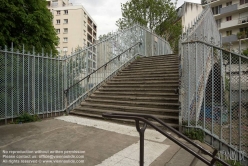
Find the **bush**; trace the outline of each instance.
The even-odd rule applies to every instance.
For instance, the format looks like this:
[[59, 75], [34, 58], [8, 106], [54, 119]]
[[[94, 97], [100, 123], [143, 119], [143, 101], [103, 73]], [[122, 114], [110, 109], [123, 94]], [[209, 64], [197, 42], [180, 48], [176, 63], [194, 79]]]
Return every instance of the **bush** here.
[[39, 116], [37, 115], [31, 115], [25, 112], [25, 113], [21, 115], [18, 117], [17, 116], [16, 123], [23, 123], [32, 122], [40, 120]]
[[199, 140], [199, 141], [203, 142], [204, 138], [204, 133], [201, 129], [197, 129], [192, 128], [188, 129], [188, 130], [184, 132], [184, 136], [185, 135], [191, 139], [195, 140]]
[[[242, 165], [239, 161], [231, 160], [226, 160], [225, 162], [229, 164], [231, 166], [242, 166]], [[222, 164], [218, 162], [216, 162], [215, 165], [218, 166], [222, 166]]]

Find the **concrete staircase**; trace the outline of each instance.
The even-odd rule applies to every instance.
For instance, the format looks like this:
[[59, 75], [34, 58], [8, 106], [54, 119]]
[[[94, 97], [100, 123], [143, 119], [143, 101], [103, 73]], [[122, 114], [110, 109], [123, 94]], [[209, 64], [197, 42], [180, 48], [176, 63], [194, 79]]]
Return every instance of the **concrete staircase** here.
[[[69, 113], [71, 114], [96, 118], [102, 118], [102, 113], [108, 112], [135, 113], [151, 114], [163, 120], [171, 126], [178, 128], [179, 105], [178, 100], [178, 96], [175, 92], [178, 87], [179, 78], [178, 67], [178, 59], [177, 55], [161, 55], [159, 56], [145, 57], [139, 58], [121, 71], [115, 76], [91, 95], [76, 108]], [[131, 122], [127, 120], [120, 120], [123, 122]]]

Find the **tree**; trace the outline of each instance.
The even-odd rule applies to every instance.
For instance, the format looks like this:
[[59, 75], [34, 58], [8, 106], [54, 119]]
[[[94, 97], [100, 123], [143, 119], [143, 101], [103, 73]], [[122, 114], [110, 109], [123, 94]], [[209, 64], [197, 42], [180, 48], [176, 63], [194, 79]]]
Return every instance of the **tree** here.
[[35, 46], [35, 53], [41, 53], [44, 47], [44, 52], [49, 53], [52, 51], [54, 55], [58, 53], [55, 47], [57, 46], [59, 41], [56, 33], [52, 23], [53, 16], [46, 6], [47, 4], [45, 0], [2, 0], [0, 4], [0, 21], [1, 19], [0, 26], [0, 46], [6, 45], [10, 47], [12, 41], [14, 44], [14, 48], [22, 50], [23, 43], [25, 46], [25, 51], [32, 51]]
[[122, 13], [122, 17], [118, 21], [117, 19], [116, 25], [121, 29], [122, 29], [126, 28], [135, 24], [138, 24], [144, 26], [148, 28], [152, 31], [163, 37], [168, 41], [169, 41], [171, 45], [174, 50], [176, 49], [176, 44], [174, 43], [177, 43], [182, 30], [182, 26], [179, 21], [178, 23], [177, 20], [177, 13], [175, 7], [175, 5], [169, 0], [131, 0], [131, 1], [124, 3], [126, 4], [121, 4]]
[[99, 36], [99, 41], [102, 41], [110, 37], [111, 35], [112, 37], [112, 33], [110, 32], [106, 34], [104, 34]]

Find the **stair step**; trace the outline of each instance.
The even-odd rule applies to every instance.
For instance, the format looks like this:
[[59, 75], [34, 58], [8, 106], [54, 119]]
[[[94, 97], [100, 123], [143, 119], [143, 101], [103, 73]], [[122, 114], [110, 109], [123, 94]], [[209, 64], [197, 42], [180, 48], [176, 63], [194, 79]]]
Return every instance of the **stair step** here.
[[125, 80], [121, 81], [123, 80], [117, 81], [110, 80], [106, 83], [109, 84], [126, 84], [124, 85], [129, 84], [147, 84], [145, 85], [153, 84], [151, 85], [158, 84], [172, 84], [170, 85], [174, 84], [178, 85], [179, 81], [177, 80], [149, 80], [143, 81], [145, 80], [135, 81], [129, 81], [127, 80], [123, 81]]
[[[135, 81], [140, 81], [144, 80], [142, 81], [146, 80], [144, 81], [150, 80], [154, 81], [155, 80], [168, 80], [168, 79], [168, 78], [160, 77], [152, 78], [121, 78], [115, 77], [111, 80], [114, 81], [132, 81], [130, 80]], [[178, 83], [179, 77], [179, 76], [175, 77], [171, 77], [169, 78], [170, 80], [176, 81], [176, 79]]]
[[108, 84], [107, 82], [107, 84], [102, 86], [102, 87], [107, 88], [148, 88], [148, 87], [153, 89], [153, 88], [157, 89], [155, 88], [177, 88], [178, 86], [178, 84], [156, 84], [152, 85], [152, 86], [148, 84], [149, 85], [143, 84], [144, 85], [140, 84], [132, 85], [131, 84], [125, 85], [115, 84], [117, 85]]
[[101, 99], [116, 100], [127, 101], [131, 100], [140, 101], [146, 101], [150, 102], [148, 101], [158, 102], [173, 103], [177, 103], [178, 101], [178, 97], [173, 97], [175, 98], [169, 97], [142, 97], [126, 96], [107, 96], [93, 94], [89, 97], [95, 99]]
[[163, 89], [134, 89], [128, 88], [130, 89], [126, 88], [124, 89], [114, 88], [108, 89], [104, 88], [100, 88], [97, 90], [107, 92], [136, 92], [134, 93], [139, 92], [145, 92], [143, 91], [150, 93], [148, 92], [153, 93], [153, 92], [157, 93], [155, 92], [160, 93], [158, 92], [163, 93], [175, 93], [175, 89], [165, 89], [167, 90]]
[[154, 72], [155, 73], [151, 72], [143, 72], [129, 73], [121, 72], [116, 75], [119, 76], [131, 76], [129, 75], [138, 77], [140, 76], [143, 77], [147, 76], [145, 77], [153, 76], [162, 77], [160, 76], [175, 74], [173, 75], [178, 75], [178, 71], [165, 71], [163, 72], [156, 73]]
[[146, 77], [144, 78], [149, 77], [149, 78], [164, 77], [168, 77], [166, 78], [173, 77], [179, 77], [178, 72], [177, 74], [173, 73], [171, 74], [161, 74], [163, 75], [159, 74], [160, 75], [156, 74], [148, 74], [144, 75], [146, 74], [140, 75], [142, 74], [138, 75], [118, 75], [114, 77], [117, 78], [121, 78], [119, 79], [126, 78], [124, 79], [129, 78], [141, 78]]
[[[74, 109], [78, 111], [82, 110], [81, 111], [83, 110], [88, 112], [89, 113], [94, 113], [102, 115], [104, 113], [128, 113], [124, 111], [117, 111], [113, 109], [109, 110], [98, 109], [94, 108], [83, 108], [83, 107], [80, 109]], [[147, 113], [147, 115], [153, 115], [158, 118], [161, 119], [166, 120], [164, 119], [169, 120], [178, 120], [178, 117], [176, 116], [163, 115], [159, 114], [151, 114]], [[130, 112], [129, 112], [128, 114], [135, 114]]]
[[90, 98], [88, 98], [84, 101], [92, 103], [114, 104], [131, 106], [131, 105], [133, 106], [142, 107], [146, 106], [144, 107], [155, 108], [166, 108], [171, 109], [169, 108], [176, 109], [180, 106], [179, 105], [178, 103], [168, 103], [162, 102], [164, 103], [154, 102], [150, 102], [134, 101], [126, 101], [110, 100], [105, 100], [107, 99], [102, 100]]
[[127, 112], [146, 113], [156, 114], [169, 115], [174, 116], [178, 115], [179, 111], [176, 109], [168, 109], [154, 108], [144, 107], [140, 107], [121, 105], [104, 104], [98, 103], [91, 103], [83, 101], [81, 104], [81, 106], [75, 108], [75, 110], [86, 108], [96, 108], [110, 110], [115, 110]]
[[145, 66], [143, 67], [150, 66], [163, 66], [178, 65], [179, 63], [179, 61], [174, 60], [172, 61], [158, 61], [160, 62], [152, 61], [143, 62], [139, 61], [135, 61], [134, 64], [133, 62], [131, 66], [135, 67], [137, 66], [141, 67], [139, 66]]
[[146, 70], [151, 69], [166, 69], [175, 68], [175, 66], [178, 67], [178, 64], [177, 66], [175, 65], [165, 65], [157, 66], [154, 65], [150, 66], [145, 66], [147, 67], [139, 66], [129, 66], [125, 69], [129, 70], [127, 69], [132, 70], [138, 70], [143, 69], [141, 70], [148, 69]]
[[[135, 124], [135, 121], [134, 120], [122, 119], [108, 119], [101, 117], [103, 116], [99, 114], [89, 113], [84, 112], [80, 111], [74, 111], [74, 110], [69, 113], [71, 114], [81, 116], [83, 116], [92, 118], [103, 119], [116, 122], [118, 123], [131, 124]], [[168, 123], [164, 122], [168, 125], [177, 129], [179, 128], [179, 125], [174, 123]], [[157, 122], [154, 122], [154, 120], [152, 123], [157, 126], [160, 127], [162, 126]]]
[[159, 93], [150, 92], [152, 93], [144, 92], [124, 92], [126, 91], [122, 92], [107, 92], [101, 91], [97, 91], [93, 94], [108, 96], [106, 95], [110, 96], [114, 96], [116, 95], [121, 96], [125, 96], [129, 95], [128, 96], [132, 95], [134, 97], [146, 96], [149, 97], [178, 97], [178, 95], [174, 93], [165, 93], [157, 92]]
[[154, 72], [165, 72], [178, 71], [178, 67], [170, 67], [172, 68], [162, 69], [142, 69], [136, 70], [128, 69], [126, 68], [120, 71], [122, 73], [131, 73], [129, 74], [135, 73], [139, 73]]

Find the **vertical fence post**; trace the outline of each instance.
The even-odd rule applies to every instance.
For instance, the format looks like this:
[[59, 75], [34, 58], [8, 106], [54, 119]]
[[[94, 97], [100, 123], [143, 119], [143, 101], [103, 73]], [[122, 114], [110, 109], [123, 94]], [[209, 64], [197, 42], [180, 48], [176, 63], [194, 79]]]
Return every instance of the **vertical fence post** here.
[[5, 46], [5, 74], [4, 78], [5, 82], [5, 109], [4, 107], [5, 111], [5, 117], [4, 115], [5, 120], [5, 124], [7, 124], [7, 117], [8, 119], [7, 112], [7, 104], [8, 106], [7, 102], [8, 104], [7, 97], [7, 92], [8, 94], [7, 90], [8, 92], [7, 79], [7, 66], [8, 68], [7, 63], [7, 53], [8, 49], [7, 51], [7, 46]]
[[[25, 76], [24, 67], [25, 69], [24, 57], [24, 53], [25, 53], [24, 49], [24, 45], [23, 44], [23, 49], [22, 54], [23, 58], [21, 59], [23, 59], [23, 63], [21, 64], [23, 64], [22, 69], [22, 79], [23, 77], [22, 84], [23, 84], [22, 89], [23, 87], [22, 91], [23, 105], [22, 109], [22, 113], [24, 113], [25, 109], [25, 94], [24, 96], [25, 86], [24, 87], [25, 83], [24, 81], [25, 79], [24, 74]], [[29, 99], [29, 95], [28, 93], [28, 97]]]
[[[212, 86], [211, 95], [212, 99], [211, 97], [212, 106], [211, 111], [212, 109], [211, 113], [212, 111], [211, 122], [211, 133], [213, 136], [214, 132], [213, 130], [214, 126], [213, 128], [214, 124], [214, 58], [213, 53], [214, 53], [213, 49], [214, 49], [212, 45], [211, 47], [211, 66], [212, 76], [211, 74], [212, 80]], [[211, 137], [211, 145], [213, 145], [213, 137]]]
[[14, 71], [14, 63], [13, 65], [14, 61], [14, 59], [13, 55], [14, 57], [13, 53], [14, 49], [13, 51], [13, 41], [11, 44], [11, 54], [12, 52], [11, 61], [11, 72], [12, 70], [11, 75], [11, 113], [12, 121], [13, 123], [13, 119], [14, 105], [13, 107], [14, 103], [14, 85], [13, 81], [14, 73], [13, 75]]
[[38, 98], [36, 99], [38, 99], [37, 104], [37, 110], [39, 115], [40, 113], [40, 103], [41, 105], [40, 100], [40, 75], [39, 77], [41, 70], [40, 72], [39, 63], [39, 58], [40, 54], [38, 54], [37, 59], [37, 68], [38, 70], [37, 75], [38, 79], [37, 77], [38, 81], [37, 79], [38, 84], [37, 87], [38, 85], [37, 90], [38, 90], [37, 93]]
[[[88, 77], [89, 73], [89, 51], [87, 48], [86, 53], [86, 74]], [[88, 82], [89, 83], [88, 79], [87, 77], [86, 87], [86, 91], [88, 91], [89, 86]]]
[[69, 114], [68, 101], [68, 94], [69, 90], [65, 90], [64, 93], [64, 98], [65, 106], [66, 114]]
[[195, 42], [195, 126], [197, 126], [197, 116], [198, 112], [197, 105], [197, 42]]
[[44, 119], [44, 109], [45, 105], [43, 104], [45, 104], [44, 93], [44, 50], [42, 47], [42, 73], [41, 78], [42, 76], [42, 115]]
[[241, 122], [242, 116], [241, 101], [242, 100], [241, 95], [241, 58], [239, 55], [239, 110], [238, 108], [239, 114], [239, 151], [241, 151], [241, 143], [242, 139], [241, 141], [242, 133], [242, 128], [241, 124], [242, 126]]
[[204, 96], [202, 97], [204, 97], [203, 101], [204, 99], [203, 104], [203, 129], [205, 129], [205, 111], [206, 107], [205, 109], [206, 104], [205, 106], [206, 102], [206, 72], [205, 59], [206, 55], [205, 52], [206, 50], [205, 49], [206, 45], [204, 43], [203, 46], [203, 71], [204, 85]]
[[190, 62], [189, 47], [189, 42], [188, 45], [188, 55], [187, 53], [188, 59], [188, 127], [190, 124], [190, 115], [191, 111], [190, 104], [190, 75], [191, 77], [190, 72]]
[[[225, 80], [225, 75], [226, 73], [223, 74], [223, 59], [222, 50], [218, 50], [220, 51], [220, 68], [221, 72], [220, 70], [221, 76], [221, 81], [220, 85], [221, 91], [221, 102], [220, 107], [221, 111], [220, 116], [220, 139], [222, 139], [222, 126], [223, 120], [222, 122], [223, 114], [223, 84]], [[222, 149], [222, 143], [220, 143], [220, 149]], [[220, 42], [221, 40], [221, 34], [220, 36]], [[220, 45], [221, 47], [221, 44]]]
[[32, 100], [33, 106], [33, 113], [34, 115], [36, 110], [36, 106], [35, 101], [36, 103], [35, 96], [35, 49], [33, 46], [33, 54], [32, 59], [33, 57], [32, 64], [32, 98], [33, 102]]
[[232, 95], [231, 88], [231, 79], [232, 81], [231, 76], [231, 53], [229, 53], [229, 121], [230, 119], [229, 132], [230, 132], [229, 139], [230, 143], [229, 141], [230, 146], [232, 144], [231, 141], [232, 141], [231, 137], [232, 131], [231, 132], [232, 128], [232, 112], [231, 108], [232, 104], [232, 97], [231, 93]]

